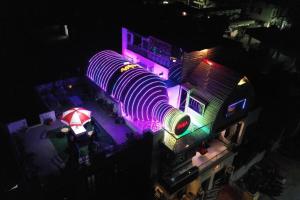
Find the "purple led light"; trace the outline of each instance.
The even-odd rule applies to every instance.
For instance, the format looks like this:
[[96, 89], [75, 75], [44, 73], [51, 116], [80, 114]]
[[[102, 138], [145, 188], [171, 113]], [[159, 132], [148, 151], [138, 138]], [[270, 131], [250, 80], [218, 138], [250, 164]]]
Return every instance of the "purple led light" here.
[[[145, 89], [151, 84], [154, 84], [158, 82], [156, 81], [154, 81], [151, 83], [151, 80], [155, 79], [153, 78], [153, 77], [146, 80], [145, 81], [140, 83], [131, 94], [131, 96], [130, 96], [128, 101], [131, 101], [132, 102], [131, 107], [131, 112], [133, 115], [134, 111], [134, 106], [139, 107], [139, 104], [140, 100], [136, 105], [135, 103], [138, 98], [136, 98], [141, 96], [139, 95], [143, 95], [139, 100], [143, 99], [144, 99], [144, 96], [147, 92], [145, 92]], [[144, 88], [140, 89], [139, 88], [141, 85], [146, 83], [146, 82], [150, 82], [150, 84], [148, 85], [143, 85], [143, 87]], [[136, 90], [139, 89], [137, 94], [135, 95], [134, 95]], [[152, 88], [156, 88], [159, 86], [156, 86]], [[131, 99], [133, 95], [133, 100], [131, 100]], [[143, 106], [142, 108], [142, 114], [143, 112]], [[144, 120], [143, 116], [142, 119], [143, 120]], [[146, 100], [145, 98], [144, 103]], [[138, 118], [139, 120], [139, 117]]]
[[[157, 116], [157, 114], [156, 114], [158, 110], [157, 107], [161, 104], [165, 104], [165, 102], [166, 104], [165, 99], [161, 99], [163, 100], [159, 100], [155, 103], [151, 112], [152, 116]], [[155, 119], [158, 121], [158, 120], [156, 117]]]
[[136, 97], [137, 96], [136, 92], [140, 85], [141, 87], [142, 83], [144, 87], [148, 85], [145, 85], [145, 82], [147, 82], [147, 78], [146, 80], [147, 77], [152, 77], [148, 79], [148, 80], [151, 79], [149, 80], [154, 80], [152, 74], [148, 74], [143, 77], [143, 78], [138, 80], [134, 82], [128, 90], [124, 99], [124, 101], [125, 105], [127, 101], [127, 105], [128, 105], [126, 109], [126, 112], [129, 113], [131, 114], [132, 112], [131, 113], [129, 111], [129, 107], [131, 102], [133, 105], [133, 102], [131, 100], [132, 96]]
[[[150, 95], [147, 94], [150, 93], [151, 89], [149, 90], [148, 91], [148, 92], [143, 95], [146, 97], [145, 100], [143, 100], [142, 108], [145, 108], [145, 105], [147, 101], [148, 103], [148, 99], [152, 100], [148, 105], [148, 106], [152, 105], [153, 99], [155, 98], [155, 94], [157, 97], [158, 95], [163, 96], [164, 96], [164, 100], [165, 99], [167, 98], [167, 94], [162, 94], [162, 93], [158, 91], [154, 94], [154, 92]], [[150, 113], [146, 107], [146, 115], [146, 116], [148, 120], [153, 119], [155, 119], [155, 115], [152, 115], [152, 117], [149, 117], [148, 114]], [[158, 88], [159, 86], [156, 87], [156, 88], [152, 88], [154, 89]], [[139, 102], [140, 104], [140, 101]], [[154, 108], [154, 105], [153, 106]]]
[[[112, 51], [102, 51], [93, 56], [90, 60], [89, 66], [87, 70], [87, 76], [97, 85], [109, 95], [122, 105], [122, 113], [124, 114], [133, 121], [137, 120], [137, 123], [146, 122], [158, 122], [162, 124], [170, 124], [172, 123], [161, 123], [165, 119], [169, 120], [170, 116], [178, 116], [174, 113], [182, 113], [168, 104], [168, 95], [166, 87], [162, 79], [137, 65], [133, 65], [126, 59], [122, 56]], [[171, 127], [167, 127], [169, 131]]]
[[119, 99], [121, 98], [121, 94], [122, 94], [126, 86], [136, 77], [142, 74], [147, 74], [144, 70], [143, 71], [137, 72], [132, 74], [130, 78], [124, 80], [123, 84], [120, 85], [120, 88], [118, 92], [117, 93], [117, 98]]
[[131, 80], [128, 80], [128, 78], [131, 79], [133, 78], [129, 76], [132, 76], [132, 74], [137, 73], [143, 73], [145, 72], [144, 69], [140, 68], [134, 71], [131, 70], [124, 72], [116, 82], [113, 87], [112, 92], [112, 93], [115, 97], [117, 93], [117, 99], [119, 99], [120, 91], [120, 90], [122, 91], [126, 85], [125, 82], [129, 83], [128, 82]]
[[[163, 99], [167, 96], [163, 95], [157, 95], [156, 97], [152, 98], [149, 104], [147, 104], [146, 108], [146, 112], [147, 118], [148, 120], [148, 114], [152, 112], [149, 112], [154, 109], [154, 106], [152, 106], [152, 108], [153, 109], [149, 110], [150, 109], [150, 105], [154, 105], [152, 104], [158, 101], [157, 100], [161, 98]], [[143, 107], [144, 105], [144, 104], [146, 101], [143, 103]]]

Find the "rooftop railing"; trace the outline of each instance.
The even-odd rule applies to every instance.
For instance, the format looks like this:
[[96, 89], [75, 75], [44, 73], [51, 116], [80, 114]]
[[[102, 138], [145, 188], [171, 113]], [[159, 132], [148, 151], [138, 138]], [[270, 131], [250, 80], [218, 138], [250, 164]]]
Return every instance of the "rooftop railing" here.
[[174, 64], [178, 64], [170, 59], [171, 56], [164, 55], [159, 53], [155, 53], [149, 50], [139, 46], [135, 45], [128, 45], [127, 48], [132, 51], [142, 56], [151, 60], [156, 63], [168, 68], [171, 68]]

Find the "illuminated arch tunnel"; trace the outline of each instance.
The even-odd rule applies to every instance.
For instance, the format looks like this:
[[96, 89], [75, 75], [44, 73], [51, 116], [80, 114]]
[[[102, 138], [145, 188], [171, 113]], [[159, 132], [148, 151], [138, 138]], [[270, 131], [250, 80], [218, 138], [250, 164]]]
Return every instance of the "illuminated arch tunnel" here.
[[165, 129], [172, 133], [179, 135], [186, 131], [190, 124], [190, 117], [177, 109], [168, 104], [168, 96], [166, 87], [163, 81], [157, 76], [149, 72], [139, 65], [131, 63], [124, 57], [116, 52], [109, 50], [104, 50], [94, 55], [89, 61], [89, 65], [87, 71], [87, 77], [115, 100], [122, 103], [124, 107], [124, 112], [134, 121], [141, 121], [160, 122]]

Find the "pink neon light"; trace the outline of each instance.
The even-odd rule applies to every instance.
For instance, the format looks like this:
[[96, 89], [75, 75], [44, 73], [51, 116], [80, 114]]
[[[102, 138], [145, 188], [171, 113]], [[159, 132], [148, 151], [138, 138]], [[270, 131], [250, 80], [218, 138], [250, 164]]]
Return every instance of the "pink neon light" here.
[[144, 72], [144, 69], [140, 68], [139, 68], [135, 70], [130, 70], [123, 73], [117, 81], [116, 84], [115, 83], [112, 90], [112, 94], [115, 96], [117, 94], [119, 94], [119, 90], [120, 90], [119, 86], [121, 85], [125, 85], [124, 84], [123, 82], [125, 81], [129, 82], [128, 81], [127, 77], [130, 76], [132, 76], [130, 75], [136, 73], [140, 73], [140, 74]]
[[[149, 108], [151, 107], [149, 106], [153, 104], [153, 101], [154, 103], [157, 99], [162, 98], [163, 99], [167, 96], [165, 95], [159, 95], [155, 97], [154, 97], [146, 107], [146, 112], [147, 120], [151, 118], [148, 118], [148, 113], [150, 113]], [[152, 112], [154, 108], [154, 107], [153, 105], [151, 112], [152, 114]], [[147, 101], [144, 101], [143, 106], [144, 104], [144, 103]]]
[[[156, 116], [155, 117], [158, 115], [156, 114], [158, 110], [157, 111], [157, 107], [161, 104], [163, 104], [167, 102], [163, 99], [158, 101], [157, 101], [153, 107], [152, 112], [151, 111], [152, 116]], [[158, 120], [156, 117], [155, 119], [158, 121]]]
[[[147, 94], [154, 89], [159, 88], [161, 88], [161, 86], [157, 86], [152, 88], [151, 88], [145, 93], [144, 93], [143, 97], [146, 96], [146, 99], [144, 99], [142, 104], [142, 108], [145, 108], [144, 106], [146, 102], [147, 102], [149, 98], [153, 98], [152, 99], [154, 98], [153, 94], [154, 96], [154, 91], [152, 95], [151, 92], [149, 95], [145, 95]], [[148, 114], [150, 113], [146, 112], [146, 116], [147, 120], [151, 120], [149, 119], [153, 117], [149, 117]], [[156, 93], [160, 93], [162, 92], [158, 90], [158, 91], [155, 92], [156, 95]], [[142, 110], [143, 112], [141, 113], [144, 113], [145, 110], [144, 109]], [[140, 104], [140, 100], [139, 99], [138, 105]], [[145, 119], [144, 116], [143, 118]]]
[[[131, 86], [131, 88], [128, 90], [128, 93], [126, 95], [124, 99], [124, 102], [126, 101], [126, 98], [128, 93], [130, 93], [130, 95], [129, 95], [128, 103], [132, 102], [132, 105], [134, 104], [134, 101], [132, 102], [131, 98], [132, 98], [132, 96], [135, 96], [134, 100], [135, 100], [136, 97], [138, 96], [139, 93], [144, 89], [140, 89], [140, 91], [138, 92], [138, 94], [135, 93], [137, 89], [139, 89], [139, 88], [142, 84], [145, 84], [145, 82], [149, 81], [149, 80], [155, 80], [155, 77], [154, 78], [152, 74], [149, 74], [145, 76], [145, 79], [146, 77], [151, 77], [152, 78], [146, 79], [146, 80], [143, 80], [139, 82], [139, 81], [137, 81]], [[128, 107], [128, 111], [129, 113], [133, 113], [133, 106], [131, 106], [132, 109], [131, 109], [131, 112], [130, 111]], [[135, 84], [139, 84], [136, 87]], [[145, 88], [147, 85], [144, 85]], [[133, 91], [130, 90], [133, 88]], [[144, 79], [144, 77], [143, 78]], [[129, 92], [130, 91], [130, 92]], [[129, 104], [128, 104], [129, 105]]]
[[[149, 98], [153, 98], [153, 95], [146, 95], [153, 89], [155, 88], [150, 88], [152, 89], [150, 89], [145, 93], [144, 93], [143, 97], [146, 96], [147, 96], [143, 103], [142, 102], [142, 107], [143, 109], [146, 102], [147, 102]], [[149, 119], [151, 118], [147, 115], [150, 113], [146, 112], [146, 116], [148, 120]], [[140, 103], [141, 100], [138, 101], [138, 105], [139, 107]], [[157, 88], [162, 86], [158, 86], [154, 87]], [[142, 115], [144, 115], [144, 112], [142, 112]], [[157, 93], [159, 92], [161, 91], [157, 91]], [[167, 96], [166, 94], [165, 96]]]
[[[152, 83], [150, 82], [151, 83], [147, 85], [143, 85], [145, 86], [141, 89], [139, 91], [135, 96], [134, 94], [134, 98], [131, 105], [131, 113], [133, 113], [135, 102], [137, 98], [141, 92], [145, 92], [141, 98], [140, 97], [138, 102], [140, 102], [141, 99], [144, 99], [144, 96], [147, 92], [144, 91], [146, 87], [148, 87], [153, 84], [158, 83], [162, 83], [158, 81], [153, 81]], [[130, 102], [130, 100], [135, 91], [138, 88], [143, 84], [152, 80], [157, 80], [157, 77], [155, 77], [151, 76], [153, 77], [146, 80], [145, 81], [140, 83], [131, 94], [130, 98], [129, 98], [128, 102]], [[135, 106], [138, 107], [139, 103]]]
[[141, 72], [133, 73], [133, 75], [128, 79], [124, 80], [124, 82], [122, 85], [121, 84], [119, 89], [117, 88], [116, 87], [117, 94], [117, 98], [120, 99], [120, 96], [122, 92], [127, 85], [127, 83], [129, 83], [132, 79], [141, 74], [147, 74], [147, 72], [143, 71], [139, 71]]
[[110, 65], [112, 66], [110, 70], [109, 68], [105, 73], [104, 71], [103, 78], [104, 88], [107, 88], [107, 85], [109, 80], [114, 73], [119, 70], [120, 66], [124, 65], [123, 64], [123, 62], [112, 62]]

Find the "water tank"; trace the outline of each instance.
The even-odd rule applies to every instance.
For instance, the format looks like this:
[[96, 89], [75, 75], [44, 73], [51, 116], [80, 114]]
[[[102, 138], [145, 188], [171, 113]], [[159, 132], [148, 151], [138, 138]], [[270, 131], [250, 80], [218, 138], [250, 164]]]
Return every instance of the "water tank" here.
[[190, 117], [182, 112], [168, 104], [168, 98], [167, 89], [162, 79], [154, 74], [149, 72], [139, 65], [132, 63], [122, 55], [110, 50], [104, 50], [94, 55], [89, 61], [89, 65], [87, 71], [87, 77], [115, 100], [123, 105], [123, 110], [126, 115], [130, 117], [132, 121], [157, 122], [161, 123], [164, 128], [170, 132], [179, 135], [186, 131], [190, 123]]

